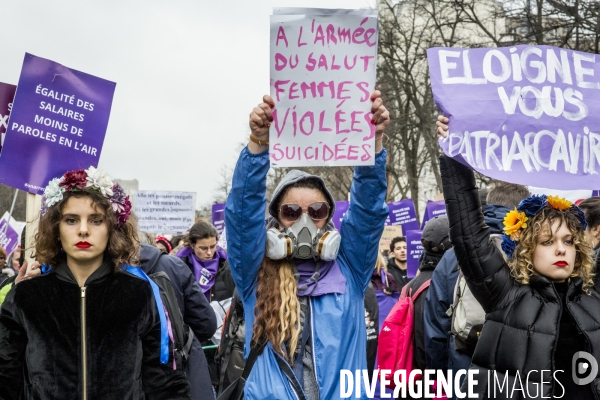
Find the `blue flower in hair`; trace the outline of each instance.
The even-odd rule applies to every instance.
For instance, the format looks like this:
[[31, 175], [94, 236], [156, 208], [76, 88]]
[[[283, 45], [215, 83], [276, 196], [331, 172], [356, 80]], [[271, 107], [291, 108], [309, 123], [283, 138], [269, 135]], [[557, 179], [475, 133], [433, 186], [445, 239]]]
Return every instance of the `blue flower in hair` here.
[[572, 208], [575, 209], [576, 214], [580, 221], [582, 225], [582, 230], [583, 228], [584, 232], [588, 225], [586, 219], [585, 220], [585, 215], [581, 208], [577, 206], [573, 205]]
[[512, 259], [514, 251], [518, 242], [511, 240], [509, 236], [505, 234], [502, 235], [502, 240], [501, 247], [504, 253], [507, 257], [508, 259]]
[[547, 205], [547, 195], [533, 195], [523, 200], [522, 200], [517, 208], [520, 211], [525, 212], [529, 216], [533, 216], [536, 214]]

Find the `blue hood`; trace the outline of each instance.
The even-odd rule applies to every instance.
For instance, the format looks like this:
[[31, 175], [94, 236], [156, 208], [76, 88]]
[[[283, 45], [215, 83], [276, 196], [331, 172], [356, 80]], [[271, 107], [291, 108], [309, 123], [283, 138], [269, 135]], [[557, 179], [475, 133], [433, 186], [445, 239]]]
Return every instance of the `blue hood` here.
[[491, 230], [491, 234], [503, 234], [503, 221], [505, 216], [511, 209], [507, 207], [503, 206], [496, 205], [490, 204], [484, 205], [483, 211], [485, 223]]

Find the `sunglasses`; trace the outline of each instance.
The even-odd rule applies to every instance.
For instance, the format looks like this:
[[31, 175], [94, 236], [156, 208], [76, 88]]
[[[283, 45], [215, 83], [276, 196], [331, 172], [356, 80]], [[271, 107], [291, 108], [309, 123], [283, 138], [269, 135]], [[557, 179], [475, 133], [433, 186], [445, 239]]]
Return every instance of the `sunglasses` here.
[[[290, 222], [294, 222], [300, 219], [303, 213], [302, 207], [296, 204], [284, 204], [280, 206], [279, 213], [280, 217], [283, 221]], [[308, 206], [307, 212], [309, 216], [312, 220], [323, 220], [328, 218], [329, 214], [330, 207], [327, 202], [317, 202]]]

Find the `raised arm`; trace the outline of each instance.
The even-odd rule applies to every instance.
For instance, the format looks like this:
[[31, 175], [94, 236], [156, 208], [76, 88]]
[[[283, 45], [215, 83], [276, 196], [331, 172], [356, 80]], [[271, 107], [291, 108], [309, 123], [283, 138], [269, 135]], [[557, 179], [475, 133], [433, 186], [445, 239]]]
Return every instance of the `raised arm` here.
[[509, 270], [499, 250], [490, 240], [489, 228], [485, 225], [473, 172], [471, 169], [442, 154], [440, 158], [440, 168], [443, 186], [443, 190], [450, 227], [450, 234], [458, 262], [471, 290], [486, 312], [492, 311], [499, 302], [509, 291], [513, 283]]
[[345, 265], [349, 266], [351, 274], [358, 285], [364, 291], [369, 281], [377, 259], [378, 245], [388, 213], [388, 208], [385, 202], [387, 190], [386, 165], [386, 152], [382, 147], [383, 132], [389, 121], [389, 113], [383, 105], [379, 91], [375, 91], [371, 96], [373, 117], [372, 122], [375, 126], [376, 133], [375, 138], [375, 166], [361, 166], [355, 168], [350, 197], [350, 206], [341, 224], [341, 236], [340, 255], [345, 261]]
[[270, 167], [268, 152], [268, 135], [270, 124], [273, 119], [271, 110], [274, 106], [273, 99], [267, 95], [263, 97], [263, 102], [254, 108], [250, 115], [249, 122], [252, 134], [247, 147], [243, 149], [237, 162], [232, 181], [232, 187], [227, 199], [225, 213], [228, 259], [231, 269], [232, 275], [241, 298], [245, 301], [251, 296], [253, 287], [256, 283], [257, 274], [264, 256], [266, 241], [265, 217], [266, 197], [266, 176]]

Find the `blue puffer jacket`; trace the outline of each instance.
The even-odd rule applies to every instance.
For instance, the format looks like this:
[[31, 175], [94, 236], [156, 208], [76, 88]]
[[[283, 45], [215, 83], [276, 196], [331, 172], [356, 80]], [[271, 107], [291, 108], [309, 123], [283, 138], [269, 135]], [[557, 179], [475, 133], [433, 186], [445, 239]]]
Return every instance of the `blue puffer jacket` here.
[[[320, 392], [320, 399], [329, 400], [340, 398], [340, 369], [347, 369], [353, 371], [367, 369], [366, 356], [366, 331], [364, 313], [364, 294], [377, 258], [378, 245], [388, 213], [385, 197], [387, 186], [385, 170], [386, 152], [384, 150], [376, 155], [375, 167], [356, 167], [351, 194], [351, 203], [342, 223], [341, 232], [341, 245], [337, 260], [347, 281], [346, 293], [342, 295], [334, 293], [311, 297], [309, 303], [311, 307], [315, 372]], [[227, 201], [225, 213], [229, 260], [236, 286], [243, 300], [245, 310], [254, 310], [256, 302], [257, 276], [265, 252], [266, 236], [264, 221], [266, 201], [266, 176], [270, 166], [268, 152], [253, 155], [245, 147], [240, 156], [233, 177], [232, 188]], [[245, 387], [245, 399], [296, 399], [295, 395], [284, 374], [279, 368], [275, 357], [279, 357], [269, 343], [255, 363]], [[245, 327], [252, 327], [254, 322], [254, 311], [245, 312]], [[252, 329], [246, 329], [245, 356], [249, 354]], [[363, 388], [360, 393], [367, 399]]]

